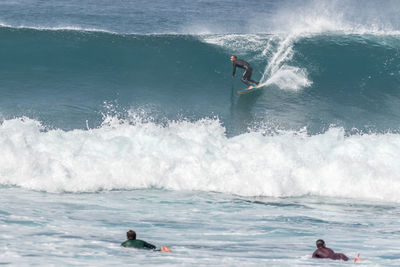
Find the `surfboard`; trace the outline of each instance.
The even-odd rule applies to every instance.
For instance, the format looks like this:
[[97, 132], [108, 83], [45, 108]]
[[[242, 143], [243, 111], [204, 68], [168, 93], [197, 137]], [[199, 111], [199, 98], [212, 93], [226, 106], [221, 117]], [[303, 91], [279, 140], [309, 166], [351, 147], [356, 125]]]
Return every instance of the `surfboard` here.
[[264, 84], [260, 84], [259, 86], [254, 87], [250, 89], [248, 89], [248, 88], [237, 91], [237, 94], [240, 95], [245, 94], [256, 91], [257, 90], [258, 90], [264, 86]]

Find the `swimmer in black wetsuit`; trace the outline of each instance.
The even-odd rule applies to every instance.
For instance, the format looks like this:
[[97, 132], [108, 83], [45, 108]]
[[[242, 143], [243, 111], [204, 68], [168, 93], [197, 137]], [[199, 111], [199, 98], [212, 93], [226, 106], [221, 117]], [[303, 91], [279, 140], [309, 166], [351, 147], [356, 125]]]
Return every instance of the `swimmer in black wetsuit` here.
[[245, 69], [241, 79], [243, 83], [245, 83], [248, 87], [250, 89], [254, 87], [248, 82], [251, 82], [257, 85], [258, 87], [259, 83], [251, 79], [251, 77], [253, 70], [248, 62], [245, 61], [241, 59], [239, 59], [234, 55], [232, 55], [230, 60], [233, 62], [233, 72], [232, 76], [235, 77], [236, 70], [236, 66], [237, 67], [244, 69]]
[[130, 230], [127, 233], [127, 240], [121, 244], [121, 246], [126, 247], [130, 247], [144, 249], [156, 249], [156, 246], [153, 245], [142, 240], [140, 240], [136, 239], [136, 234], [134, 231]]
[[161, 246], [161, 248], [157, 250], [156, 250], [156, 246], [153, 245], [142, 240], [140, 240], [136, 239], [136, 234], [133, 230], [129, 230], [127, 233], [127, 239], [125, 242], [121, 243], [121, 246], [126, 247], [128, 247], [140, 249], [147, 249], [154, 250], [164, 252], [172, 252], [169, 248], [165, 246]]

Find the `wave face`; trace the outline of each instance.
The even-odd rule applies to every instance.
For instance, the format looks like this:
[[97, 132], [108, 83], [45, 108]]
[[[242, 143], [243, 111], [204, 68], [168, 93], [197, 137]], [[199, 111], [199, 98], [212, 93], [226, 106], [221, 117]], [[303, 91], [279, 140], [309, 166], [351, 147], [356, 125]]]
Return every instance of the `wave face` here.
[[[400, 39], [397, 35], [357, 35], [336, 33], [298, 36], [260, 35], [128, 35], [84, 31], [20, 29], [3, 27], [0, 31], [0, 48], [2, 52], [0, 66], [0, 92], [5, 96], [0, 99], [0, 113], [4, 120], [26, 115], [36, 119], [50, 127], [68, 130], [99, 126], [112, 104], [112, 110], [122, 116], [130, 109], [143, 109], [149, 116], [170, 120], [175, 120], [183, 117], [193, 119], [218, 116], [227, 129], [228, 135], [235, 135], [260, 126], [288, 130], [299, 130], [306, 126], [310, 134], [325, 132], [332, 124], [348, 131], [398, 132], [399, 104], [400, 59], [399, 55]], [[232, 67], [228, 57], [233, 53], [250, 61], [255, 70], [254, 78], [266, 83], [267, 87], [261, 92], [238, 98], [234, 92], [244, 87], [239, 78], [231, 79]]]

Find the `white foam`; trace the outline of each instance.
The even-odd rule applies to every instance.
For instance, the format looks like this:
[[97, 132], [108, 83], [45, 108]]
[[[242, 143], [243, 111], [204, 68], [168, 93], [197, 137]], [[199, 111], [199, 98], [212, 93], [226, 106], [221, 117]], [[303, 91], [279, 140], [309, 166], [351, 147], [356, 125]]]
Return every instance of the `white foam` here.
[[239, 53], [243, 54], [251, 52], [257, 52], [261, 54], [265, 49], [265, 45], [269, 43], [270, 38], [269, 36], [252, 34], [211, 34], [209, 35], [199, 36], [200, 40], [207, 43], [223, 47], [223, 48], [236, 51]]
[[101, 190], [149, 188], [156, 187], [177, 190], [194, 190], [215, 191], [248, 196], [273, 196], [277, 197], [313, 195], [381, 200], [399, 202], [400, 178], [400, 166], [397, 161], [400, 156], [400, 136], [396, 134], [379, 134], [357, 135], [345, 137], [342, 129], [334, 128], [323, 134], [308, 137], [305, 133], [294, 133], [286, 132], [273, 136], [266, 136], [258, 132], [251, 132], [231, 138], [227, 138], [218, 120], [205, 119], [194, 122], [183, 121], [171, 122], [167, 127], [163, 127], [150, 122], [143, 123], [138, 121], [121, 121], [115, 118], [109, 120], [98, 129], [65, 131], [59, 130], [44, 131], [39, 122], [25, 118], [4, 121], [0, 127], [0, 185], [14, 185], [30, 189], [52, 192], [93, 192]]
[[299, 67], [288, 66], [284, 65], [277, 72], [272, 74], [266, 81], [261, 83], [265, 86], [268, 86], [273, 84], [277, 86], [282, 89], [284, 89], [296, 91], [312, 85], [312, 82], [308, 79], [308, 75], [305, 69], [297, 68]]
[[297, 66], [293, 66], [292, 60], [294, 55], [293, 47], [294, 43], [299, 37], [295, 35], [273, 35], [244, 35], [231, 34], [227, 35], [214, 35], [202, 36], [201, 41], [223, 47], [232, 51], [232, 53], [245, 56], [249, 53], [256, 53], [256, 59], [265, 61], [265, 67], [260, 80], [261, 84], [268, 86], [270, 85], [274, 85], [283, 90], [298, 90], [312, 85], [312, 81], [308, 77], [308, 73], [306, 69]]
[[290, 2], [286, 5], [282, 5], [272, 16], [265, 16], [265, 20], [259, 18], [251, 23], [253, 28], [261, 25], [265, 25], [269, 33], [283, 33], [289, 35], [299, 35], [314, 34], [330, 32], [340, 32], [348, 34], [368, 34], [391, 35], [396, 35], [400, 34], [398, 16], [399, 6], [397, 1], [386, 1], [384, 6], [378, 1], [346, 1], [346, 2], [334, 0], [330, 1], [324, 1], [310, 0], [312, 1]]
[[312, 85], [312, 81], [309, 80], [307, 70], [304, 68], [293, 66], [290, 63], [294, 55], [293, 48], [293, 44], [296, 39], [296, 36], [291, 36], [281, 37], [277, 36], [273, 38], [278, 40], [278, 45], [267, 45], [263, 52], [263, 54], [267, 55], [267, 64], [260, 82], [266, 85], [277, 85], [280, 89], [291, 90], [298, 90]]
[[73, 31], [94, 32], [103, 32], [105, 33], [118, 34], [116, 33], [108, 30], [95, 28], [90, 28], [75, 26], [67, 26], [69, 25], [61, 26], [37, 26], [17, 25], [13, 25], [0, 22], [0, 27], [16, 29], [28, 29], [42, 31], [64, 31], [62, 30], [69, 31]]
[[400, 23], [398, 19], [400, 8], [397, 1], [389, 1], [383, 5], [376, 1], [332, 1], [321, 1], [312, 0], [308, 1], [290, 1], [281, 3], [274, 12], [259, 14], [248, 22], [248, 35], [219, 35], [203, 38], [206, 42], [221, 46], [230, 50], [235, 54], [246, 56], [250, 52], [258, 54], [258, 58], [265, 60], [265, 69], [261, 80], [261, 84], [276, 85], [279, 89], [290, 90], [298, 90], [312, 85], [313, 81], [309, 78], [307, 69], [303, 66], [297, 66], [292, 61], [295, 52], [293, 51], [294, 45], [299, 39], [322, 34], [333, 34], [344, 35], [355, 34], [362, 35], [366, 34], [377, 35], [400, 35]]

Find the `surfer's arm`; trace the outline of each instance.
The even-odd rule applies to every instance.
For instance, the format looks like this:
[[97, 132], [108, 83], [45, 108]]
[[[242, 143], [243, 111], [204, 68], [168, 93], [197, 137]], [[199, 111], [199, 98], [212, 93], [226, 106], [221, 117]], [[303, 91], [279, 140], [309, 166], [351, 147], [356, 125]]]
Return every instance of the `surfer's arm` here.
[[234, 78], [236, 71], [236, 65], [237, 67], [236, 63], [233, 63], [233, 71], [232, 75]]
[[312, 258], [328, 258], [330, 255], [331, 254], [327, 251], [320, 249], [318, 249], [313, 253]]

